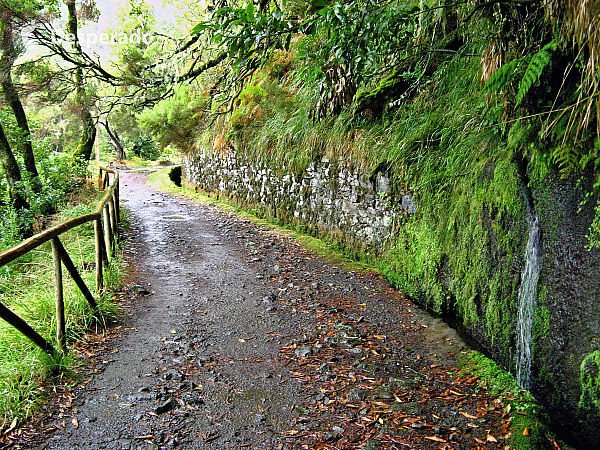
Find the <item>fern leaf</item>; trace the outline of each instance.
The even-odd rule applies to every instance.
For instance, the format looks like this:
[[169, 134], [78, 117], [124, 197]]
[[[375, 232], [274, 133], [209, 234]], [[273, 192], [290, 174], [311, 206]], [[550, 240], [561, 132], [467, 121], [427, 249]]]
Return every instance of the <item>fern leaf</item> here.
[[513, 76], [522, 60], [515, 59], [498, 68], [490, 77], [487, 81], [484, 88], [485, 92], [498, 92], [503, 89], [509, 84], [513, 81]]
[[532, 87], [539, 79], [543, 71], [547, 66], [549, 64], [552, 57], [552, 53], [557, 50], [557, 44], [556, 40], [553, 40], [546, 45], [539, 51], [533, 55], [523, 76], [519, 83], [519, 87], [516, 99], [516, 106], [520, 105], [524, 98]]
[[579, 152], [575, 147], [567, 145], [560, 145], [553, 149], [551, 154], [552, 160], [559, 168], [562, 175], [565, 176], [571, 173], [578, 168], [580, 159], [581, 159]]

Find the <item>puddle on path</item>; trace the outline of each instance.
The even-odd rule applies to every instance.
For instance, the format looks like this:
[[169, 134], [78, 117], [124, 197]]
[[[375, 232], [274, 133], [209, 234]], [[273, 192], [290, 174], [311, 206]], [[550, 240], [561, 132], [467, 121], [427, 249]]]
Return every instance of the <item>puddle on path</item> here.
[[182, 221], [191, 219], [189, 217], [185, 217], [176, 215], [171, 215], [173, 216], [163, 216], [162, 219], [167, 220]]

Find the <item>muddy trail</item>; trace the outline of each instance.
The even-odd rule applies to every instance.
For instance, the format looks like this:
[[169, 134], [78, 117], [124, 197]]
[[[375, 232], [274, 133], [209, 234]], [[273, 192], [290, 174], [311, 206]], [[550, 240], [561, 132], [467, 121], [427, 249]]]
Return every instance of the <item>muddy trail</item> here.
[[474, 379], [460, 378], [456, 354], [467, 349], [455, 332], [411, 303], [376, 274], [347, 271], [308, 252], [294, 241], [215, 208], [153, 191], [144, 185], [147, 173], [121, 172], [123, 208], [128, 209], [133, 228], [124, 244], [125, 258], [134, 270], [122, 296], [126, 313], [121, 324], [109, 333], [112, 337], [87, 347], [90, 367], [74, 389], [56, 394], [59, 400], [38, 424], [38, 433], [14, 443], [12, 448], [79, 449], [267, 449], [504, 448], [509, 422], [504, 403], [485, 394]]

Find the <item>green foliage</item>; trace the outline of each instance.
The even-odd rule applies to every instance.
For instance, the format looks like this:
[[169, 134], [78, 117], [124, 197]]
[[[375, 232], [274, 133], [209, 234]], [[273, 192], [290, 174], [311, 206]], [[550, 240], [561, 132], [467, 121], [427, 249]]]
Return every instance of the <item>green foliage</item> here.
[[[208, 35], [211, 43], [219, 47], [223, 53], [229, 55], [232, 70], [225, 74], [223, 83], [226, 91], [232, 84], [236, 88], [224, 97], [228, 100], [237, 96], [250, 75], [266, 65], [277, 50], [290, 50], [293, 35], [298, 32], [314, 37], [318, 44], [310, 48], [310, 66], [305, 69], [320, 82], [320, 90], [325, 90], [334, 97], [342, 85], [348, 88], [370, 77], [379, 70], [381, 64], [393, 64], [406, 54], [407, 45], [414, 35], [418, 7], [412, 2], [405, 4], [388, 3], [383, 5], [370, 1], [356, 0], [348, 3], [314, 2], [322, 8], [308, 13], [310, 9], [306, 9], [298, 16], [299, 11], [293, 7], [282, 10], [276, 2], [268, 3], [266, 8], [255, 10], [254, 3], [250, 1], [244, 5], [228, 6], [213, 11], [209, 19], [199, 23], [192, 29], [192, 35]], [[354, 92], [351, 88], [341, 106], [353, 98]], [[335, 107], [336, 115], [341, 111]]]
[[232, 61], [232, 70], [227, 78], [234, 82], [242, 80], [266, 62], [276, 49], [289, 49], [293, 32], [297, 30], [281, 9], [276, 5], [261, 11], [255, 11], [253, 2], [249, 1], [244, 5], [223, 7], [214, 11], [209, 19], [199, 23], [192, 29], [191, 34], [195, 35], [200, 33], [209, 34], [211, 43], [218, 45], [228, 54]]
[[201, 122], [207, 105], [207, 101], [204, 95], [197, 87], [185, 84], [177, 87], [173, 96], [158, 103], [151, 109], [144, 110], [138, 117], [139, 126], [146, 132], [154, 137], [161, 147], [172, 145], [184, 152], [190, 151], [193, 147], [196, 137], [203, 129]]
[[520, 66], [522, 61], [518, 59], [514, 59], [500, 67], [490, 76], [486, 83], [485, 88], [487, 92], [497, 93], [501, 91], [514, 81], [514, 77]]
[[[71, 194], [81, 188], [86, 176], [86, 169], [84, 165], [74, 164], [69, 154], [54, 151], [50, 139], [34, 139], [33, 148], [39, 174], [38, 181], [41, 181], [41, 190], [33, 188], [33, 183], [28, 172], [22, 170], [23, 181], [18, 186], [28, 200], [31, 207], [27, 210], [15, 211], [10, 205], [8, 190], [4, 178], [2, 170], [0, 167], [0, 209], [1, 213], [0, 222], [0, 248], [5, 249], [11, 247], [21, 240], [23, 230], [27, 230], [36, 222], [44, 222], [44, 217], [54, 213], [65, 205]], [[23, 166], [22, 156], [19, 148], [22, 132], [18, 127], [13, 115], [1, 110], [0, 117], [11, 146], [18, 151], [16, 155], [19, 163]]]
[[519, 82], [518, 90], [515, 101], [517, 106], [519, 106], [529, 91], [539, 80], [543, 71], [548, 65], [552, 59], [552, 55], [557, 49], [557, 44], [556, 39], [547, 44], [539, 51], [530, 58], [528, 65], [523, 76]]
[[147, 135], [141, 134], [135, 142], [133, 143], [130, 151], [135, 155], [141, 158], [146, 160], [155, 161], [159, 157], [161, 153], [159, 148], [157, 144], [152, 137]]
[[580, 408], [591, 410], [595, 410], [596, 413], [600, 411], [600, 350], [596, 350], [585, 357], [581, 363], [580, 374], [580, 381], [582, 390], [579, 404]]

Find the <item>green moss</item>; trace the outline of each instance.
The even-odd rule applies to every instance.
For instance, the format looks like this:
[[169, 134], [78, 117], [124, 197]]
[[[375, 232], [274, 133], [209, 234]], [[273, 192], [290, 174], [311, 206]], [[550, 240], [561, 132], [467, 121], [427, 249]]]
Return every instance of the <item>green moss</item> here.
[[580, 370], [581, 395], [579, 405], [580, 408], [590, 411], [600, 412], [600, 350], [596, 350], [585, 357], [581, 363]]
[[[509, 151], [493, 158], [488, 158], [464, 147], [458, 143], [454, 143], [445, 150], [444, 158], [462, 160], [469, 151], [471, 168], [463, 169], [462, 177], [454, 177], [449, 172], [441, 190], [423, 189], [419, 191], [419, 210], [416, 216], [408, 219], [401, 224], [393, 242], [384, 253], [379, 265], [381, 269], [399, 289], [418, 301], [423, 302], [439, 313], [452, 312], [459, 315], [467, 328], [477, 325], [481, 328], [490, 344], [504, 349], [507, 364], [514, 328], [517, 278], [515, 269], [524, 249], [524, 211], [516, 165]], [[494, 139], [494, 145], [503, 145], [493, 136], [481, 134], [477, 137], [467, 137], [470, 149], [478, 148], [477, 140]], [[440, 167], [432, 166], [420, 174], [421, 181], [433, 177]], [[409, 172], [417, 168], [408, 168]]]
[[538, 304], [536, 308], [535, 315], [533, 327], [533, 337], [535, 342], [541, 341], [548, 336], [547, 335], [550, 330], [550, 313], [548, 307], [540, 303], [539, 298], [541, 296], [538, 296]]
[[403, 73], [401, 67], [395, 69], [378, 84], [377, 87], [371, 90], [365, 90], [358, 92], [355, 96], [353, 103], [353, 117], [357, 118], [366, 111], [370, 111], [371, 117], [381, 117], [387, 105], [390, 101], [398, 98], [410, 85]]
[[472, 351], [462, 354], [463, 375], [479, 377], [478, 383], [493, 396], [498, 398], [506, 405], [506, 409], [511, 419], [509, 443], [511, 448], [524, 450], [550, 448], [549, 441], [550, 432], [545, 424], [545, 419], [542, 414], [542, 409], [534, 401], [530, 393], [519, 388], [513, 376], [496, 363], [478, 352]]

